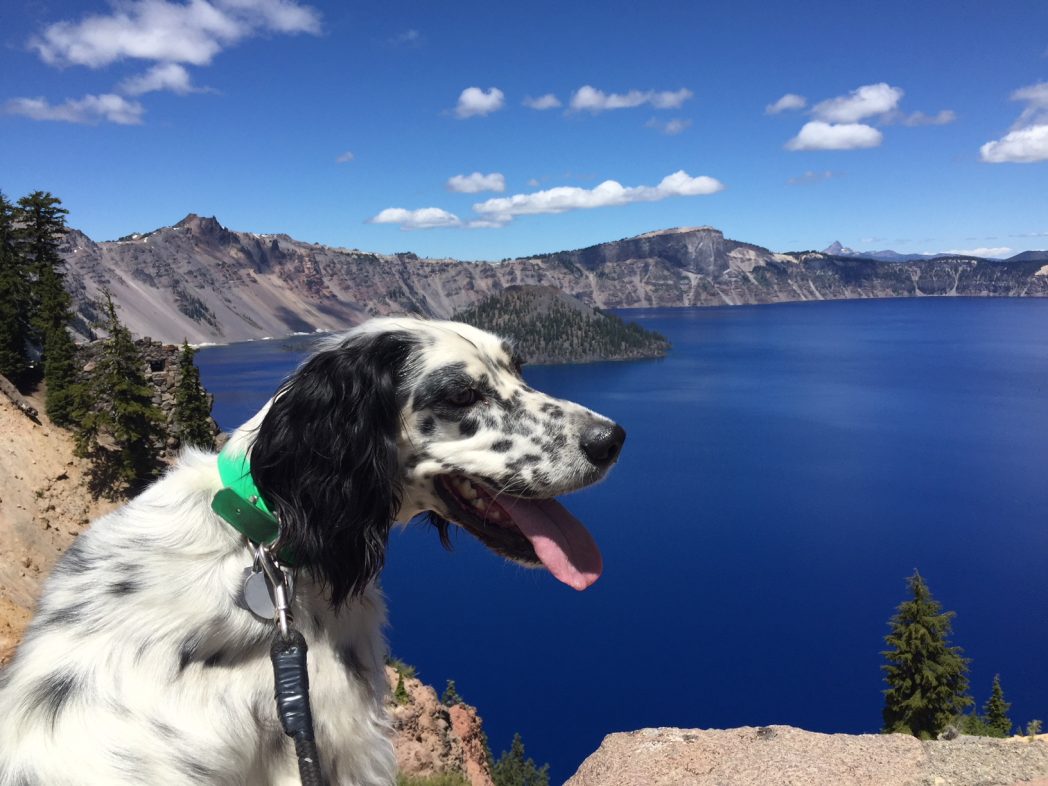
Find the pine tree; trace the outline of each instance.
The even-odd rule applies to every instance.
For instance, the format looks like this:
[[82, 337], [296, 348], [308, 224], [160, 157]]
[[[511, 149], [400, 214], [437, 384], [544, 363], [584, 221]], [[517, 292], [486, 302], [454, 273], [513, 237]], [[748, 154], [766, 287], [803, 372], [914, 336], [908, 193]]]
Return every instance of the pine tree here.
[[30, 366], [29, 349], [31, 334], [30, 318], [32, 311], [29, 272], [18, 249], [14, 207], [0, 191], [0, 373], [16, 383], [24, 380]]
[[397, 684], [393, 693], [393, 698], [396, 703], [400, 705], [404, 705], [410, 703], [410, 694], [407, 692], [404, 679], [404, 674], [398, 671], [398, 679]]
[[452, 706], [456, 704], [463, 703], [463, 700], [457, 691], [455, 681], [449, 679], [446, 684], [446, 688], [441, 697], [441, 703], [446, 706]]
[[548, 764], [538, 767], [531, 758], [525, 758], [525, 750], [521, 737], [519, 733], [514, 735], [510, 751], [504, 752], [494, 766], [492, 773], [495, 786], [549, 786]]
[[947, 724], [973, 702], [968, 693], [967, 669], [969, 661], [963, 657], [961, 648], [949, 645], [953, 612], [944, 612], [917, 571], [907, 581], [912, 598], [899, 605], [889, 624], [891, 629], [885, 640], [892, 649], [881, 653], [889, 663], [883, 667], [888, 688], [885, 692], [884, 731], [907, 733], [923, 739], [935, 738]]
[[64, 262], [58, 252], [58, 243], [65, 230], [65, 215], [69, 212], [60, 206], [61, 201], [49, 193], [37, 191], [20, 199], [16, 212], [18, 249], [31, 278], [31, 312], [34, 337], [42, 347], [44, 378], [47, 388], [45, 403], [48, 415], [55, 424], [67, 427], [73, 425], [77, 417], [79, 375], [76, 365], [76, 348], [68, 329], [72, 321], [71, 297], [65, 289]]
[[106, 291], [104, 307], [106, 338], [90, 381], [86, 397], [90, 404], [83, 414], [76, 434], [77, 454], [90, 459], [89, 486], [95, 495], [115, 498], [135, 493], [158, 474], [163, 438], [163, 415], [152, 402], [153, 389], [145, 378], [144, 361], [128, 330], [119, 320], [111, 296]]
[[999, 675], [995, 675], [993, 682], [992, 692], [983, 709], [986, 722], [989, 726], [1005, 737], [1010, 734], [1013, 725], [1007, 713], [1012, 705], [1005, 700], [1000, 683]]
[[184, 340], [179, 358], [179, 378], [175, 392], [174, 415], [176, 434], [182, 446], [190, 445], [209, 450], [214, 449], [214, 434], [210, 415], [211, 409], [211, 400], [201, 384], [199, 371], [194, 362], [195, 350]]

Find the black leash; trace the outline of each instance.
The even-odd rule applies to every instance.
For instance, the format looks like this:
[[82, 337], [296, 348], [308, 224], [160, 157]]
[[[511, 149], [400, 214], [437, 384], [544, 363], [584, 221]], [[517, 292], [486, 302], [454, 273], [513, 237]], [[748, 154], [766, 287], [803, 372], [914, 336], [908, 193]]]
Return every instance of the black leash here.
[[275, 697], [278, 712], [285, 733], [294, 740], [302, 786], [324, 786], [314, 735], [313, 721], [309, 699], [309, 685], [307, 667], [307, 643], [300, 632], [288, 623], [286, 635], [279, 627], [274, 634], [270, 654], [274, 669]]
[[307, 665], [308, 646], [302, 634], [293, 626], [290, 606], [293, 593], [293, 582], [289, 573], [273, 556], [267, 547], [259, 545], [256, 549], [256, 564], [264, 575], [272, 602], [275, 627], [270, 655], [274, 670], [274, 696], [284, 732], [294, 740], [302, 786], [325, 786], [315, 740], [313, 721], [309, 698], [309, 683]]

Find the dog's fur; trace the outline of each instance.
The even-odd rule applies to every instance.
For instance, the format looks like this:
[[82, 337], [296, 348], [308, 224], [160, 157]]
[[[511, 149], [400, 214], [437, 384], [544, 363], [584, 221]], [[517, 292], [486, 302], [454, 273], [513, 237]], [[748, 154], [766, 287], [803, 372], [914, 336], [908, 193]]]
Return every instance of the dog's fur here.
[[[507, 343], [464, 324], [382, 318], [330, 341], [302, 365], [261, 412], [231, 436], [231, 448], [250, 452], [253, 478], [281, 521], [281, 544], [295, 554], [299, 567], [293, 619], [308, 641], [311, 697], [322, 767], [329, 784], [390, 784], [396, 775], [386, 710], [384, 602], [373, 581], [381, 569], [390, 525], [427, 511], [445, 541], [450, 520], [455, 520], [495, 551], [527, 565], [538, 563], [534, 549], [517, 533], [465, 514], [440, 477], [468, 478], [499, 494], [543, 500], [599, 480], [615, 459], [625, 434], [616, 425], [576, 404], [553, 399], [526, 386]], [[213, 513], [209, 504], [221, 485], [214, 454], [187, 451], [162, 480], [82, 534], [49, 577], [35, 615], [13, 663], [0, 674], [0, 786], [69, 786], [84, 784], [297, 784], [295, 753], [275, 714], [269, 648], [273, 627], [237, 605], [243, 572], [252, 562], [250, 546], [239, 533]]]

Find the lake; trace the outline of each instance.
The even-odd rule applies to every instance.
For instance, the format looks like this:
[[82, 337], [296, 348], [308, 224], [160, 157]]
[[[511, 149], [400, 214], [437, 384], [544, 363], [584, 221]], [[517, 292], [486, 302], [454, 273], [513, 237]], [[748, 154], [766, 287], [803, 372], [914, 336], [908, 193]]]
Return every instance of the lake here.
[[[530, 756], [551, 763], [551, 783], [566, 780], [607, 733], [651, 726], [716, 727], [787, 724], [824, 732], [877, 732], [881, 725], [883, 635], [916, 567], [944, 607], [956, 612], [953, 639], [971, 659], [972, 692], [981, 708], [998, 672], [1016, 724], [1048, 716], [1048, 460], [1048, 301], [1000, 299], [911, 299], [619, 312], [667, 335], [675, 347], [665, 360], [525, 368], [528, 383], [616, 418], [629, 432], [622, 458], [605, 483], [567, 498], [567, 504], [589, 527], [603, 550], [605, 573], [591, 589], [578, 594], [546, 574], [505, 563], [463, 534], [450, 554], [440, 548], [435, 532], [419, 526], [393, 533], [382, 583], [390, 601], [390, 648], [440, 691], [449, 677], [482, 715], [496, 757], [519, 730]], [[216, 396], [214, 413], [222, 428], [231, 429], [252, 415], [303, 356], [301, 339], [202, 349], [196, 358], [205, 384]]]

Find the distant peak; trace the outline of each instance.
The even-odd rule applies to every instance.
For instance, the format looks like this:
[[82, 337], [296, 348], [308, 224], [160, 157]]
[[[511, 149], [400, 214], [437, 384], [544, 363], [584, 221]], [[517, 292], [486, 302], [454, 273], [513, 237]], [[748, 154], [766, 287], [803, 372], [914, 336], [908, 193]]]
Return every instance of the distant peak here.
[[202, 217], [194, 213], [190, 213], [175, 225], [175, 227], [193, 230], [204, 233], [210, 233], [222, 231], [226, 231], [226, 228], [221, 225], [214, 216], [208, 217]]
[[838, 241], [835, 241], [822, 251], [822, 253], [830, 255], [852, 254], [855, 253], [852, 249], [844, 246]]

